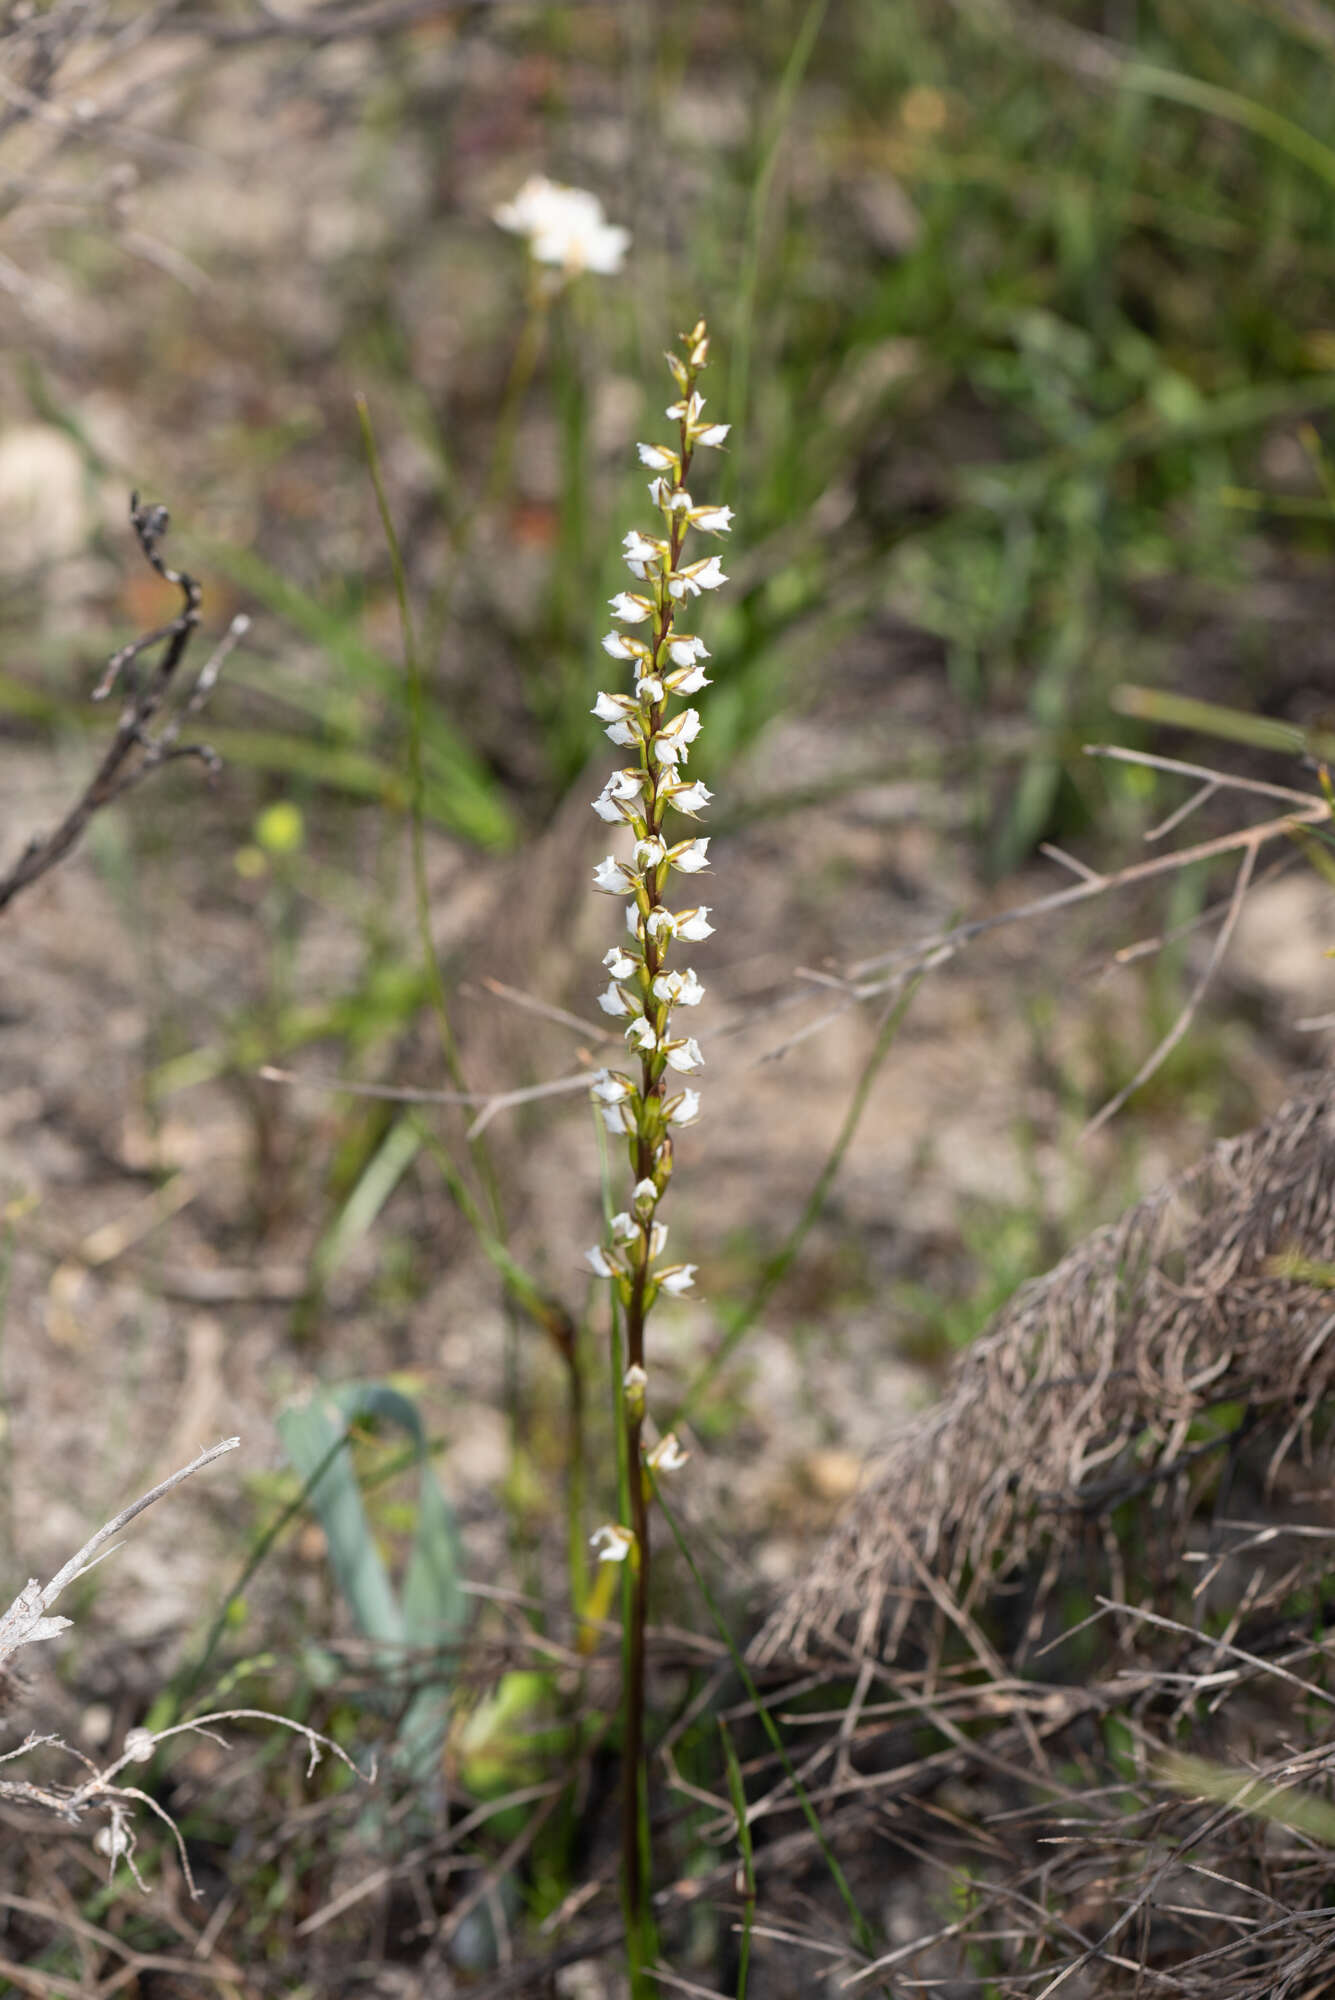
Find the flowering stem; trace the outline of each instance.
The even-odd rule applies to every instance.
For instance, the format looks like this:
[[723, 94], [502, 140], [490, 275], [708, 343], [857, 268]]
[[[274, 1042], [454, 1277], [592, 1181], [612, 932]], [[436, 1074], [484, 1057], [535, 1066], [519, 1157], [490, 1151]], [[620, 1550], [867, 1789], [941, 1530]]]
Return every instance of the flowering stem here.
[[[624, 1709], [622, 1865], [627, 1934], [634, 1955], [645, 1941], [651, 1919], [646, 1848], [648, 1789], [644, 1729], [646, 1698], [645, 1650], [650, 1562], [649, 1519], [642, 1462], [643, 1395], [625, 1395], [626, 1460], [628, 1467], [629, 1526], [636, 1541], [627, 1579]], [[631, 1365], [643, 1368], [645, 1316], [643, 1270], [636, 1281], [627, 1315], [627, 1350]]]
[[[667, 360], [680, 397], [667, 413], [679, 426], [676, 447], [640, 444], [639, 457], [655, 474], [648, 490], [661, 516], [662, 533], [625, 536], [625, 559], [642, 589], [617, 593], [611, 608], [623, 625], [648, 628], [648, 638], [613, 631], [602, 642], [608, 656], [634, 664], [634, 694], [600, 694], [594, 710], [614, 743], [636, 753], [636, 762], [611, 777], [594, 808], [607, 823], [629, 827], [635, 844], [629, 862], [609, 854], [594, 872], [598, 889], [627, 898], [628, 943], [612, 947], [603, 960], [612, 980], [598, 1002], [605, 1013], [626, 1020], [625, 1041], [637, 1059], [638, 1076], [603, 1070], [594, 1081], [594, 1096], [609, 1131], [626, 1138], [633, 1185], [629, 1206], [609, 1220], [610, 1242], [586, 1253], [595, 1273], [614, 1282], [613, 1357], [618, 1403], [621, 1521], [596, 1533], [602, 1559], [625, 1562], [623, 1887], [632, 1993], [643, 1993], [652, 1950], [646, 1749], [646, 1630], [650, 1577], [649, 1474], [674, 1469], [684, 1458], [671, 1434], [646, 1453], [647, 1320], [660, 1293], [680, 1294], [692, 1286], [694, 1265], [660, 1263], [668, 1232], [657, 1213], [673, 1171], [672, 1126], [692, 1124], [700, 1107], [695, 1090], [670, 1088], [677, 1074], [691, 1075], [704, 1061], [695, 1038], [671, 1030], [672, 1009], [697, 1005], [705, 992], [693, 970], [668, 967], [674, 940], [699, 941], [713, 934], [706, 907], [673, 911], [665, 900], [672, 872], [692, 875], [709, 867], [707, 838], [672, 839], [667, 827], [668, 808], [694, 819], [710, 801], [708, 789], [681, 772], [702, 724], [695, 708], [672, 708], [673, 697], [692, 695], [709, 683], [702, 663], [710, 656], [702, 641], [675, 623], [683, 606], [726, 581], [717, 557], [684, 560], [689, 531], [727, 532], [731, 508], [694, 504], [685, 483], [697, 445], [720, 445], [728, 428], [705, 420], [696, 381], [708, 358], [708, 335], [701, 321]], [[625, 1347], [621, 1353], [619, 1308], [624, 1313]]]

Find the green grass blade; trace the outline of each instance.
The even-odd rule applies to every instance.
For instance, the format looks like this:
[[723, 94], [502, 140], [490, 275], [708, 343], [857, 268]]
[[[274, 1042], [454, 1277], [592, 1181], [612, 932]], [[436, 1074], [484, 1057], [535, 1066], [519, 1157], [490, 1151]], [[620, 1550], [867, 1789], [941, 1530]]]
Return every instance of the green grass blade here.
[[777, 1728], [714, 1597], [699, 1568], [674, 1513], [665, 1505], [659, 1483], [646, 1463], [646, 1475], [677, 1546], [704, 1601], [712, 1621], [730, 1657], [779, 1762], [794, 1790], [794, 1797], [808, 1825], [850, 1919], [858, 1948], [873, 1957], [877, 1949], [872, 1929], [861, 1912], [845, 1874], [826, 1837], [815, 1809], [784, 1747]]
[[1127, 716], [1261, 749], [1299, 755], [1306, 749], [1318, 756], [1335, 757], [1335, 736], [1320, 732], [1308, 733], [1291, 724], [1195, 698], [1126, 683], [1112, 691], [1111, 704], [1115, 711]]
[[756, 1883], [752, 1840], [748, 1818], [744, 1784], [740, 1764], [724, 1718], [719, 1716], [719, 1725], [731, 1801], [735, 1815], [741, 1862], [744, 1909], [739, 1955], [736, 2000], [746, 2000], [747, 1987], [756, 1899]]
[[[347, 685], [361, 691], [369, 690], [397, 711], [404, 705], [405, 681], [398, 667], [362, 640], [348, 616], [323, 604], [277, 572], [253, 552], [210, 543], [204, 549], [205, 560], [316, 645], [340, 671]], [[432, 782], [428, 788], [431, 816], [481, 846], [504, 850], [514, 844], [516, 828], [502, 789], [473, 750], [438, 709], [424, 705], [415, 736], [419, 746], [429, 746]]]
[[[728, 386], [727, 407], [734, 443], [745, 433], [749, 392], [750, 357], [753, 343], [763, 237], [771, 187], [797, 91], [813, 51], [828, 5], [828, 0], [811, 0], [795, 36], [779, 84], [750, 198], [746, 239], [737, 287], [737, 303], [732, 332], [732, 359]], [[740, 455], [732, 454], [723, 486], [730, 496], [735, 489]]]
[[392, 1125], [367, 1164], [334, 1221], [315, 1248], [311, 1268], [313, 1289], [321, 1291], [373, 1225], [421, 1147], [421, 1132], [415, 1120], [403, 1116]]
[[1310, 133], [1264, 103], [1197, 77], [1136, 61], [1126, 66], [1119, 79], [1123, 88], [1197, 109], [1247, 130], [1309, 168], [1330, 186], [1335, 188], [1335, 151]]

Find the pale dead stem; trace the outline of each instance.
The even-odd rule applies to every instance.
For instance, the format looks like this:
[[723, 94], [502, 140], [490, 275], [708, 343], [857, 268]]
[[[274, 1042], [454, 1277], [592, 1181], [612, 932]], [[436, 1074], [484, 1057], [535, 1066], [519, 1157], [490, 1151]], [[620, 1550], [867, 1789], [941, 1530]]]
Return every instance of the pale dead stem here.
[[[1035, 921], [1115, 891], [1174, 874], [1199, 864], [1237, 854], [1241, 861], [1231, 894], [1223, 907], [1224, 921], [1205, 970], [1174, 1024], [1129, 1083], [1086, 1126], [1086, 1137], [1105, 1123], [1158, 1068], [1189, 1028], [1232, 938], [1261, 849], [1273, 841], [1328, 824], [1333, 814], [1325, 800], [1294, 789], [1216, 771], [1199, 765], [1111, 745], [1087, 746], [1087, 754], [1198, 779], [1198, 791], [1144, 838], [1158, 840], [1219, 792], [1233, 791], [1290, 801], [1298, 808], [1277, 818], [1107, 873], [1098, 873], [1054, 850], [1054, 857], [1080, 874], [1076, 883], [1007, 910], [954, 925], [921, 941], [850, 964], [841, 975], [804, 973], [798, 976], [842, 990], [842, 1000], [766, 1051], [761, 1060], [775, 1061], [856, 1008], [901, 986], [912, 974], [940, 968], [978, 938], [1017, 923]], [[1168, 940], [1160, 939], [1133, 946], [1126, 955], [1136, 957]]]
[[[764, 1051], [757, 1061], [774, 1062], [864, 1004], [900, 990], [911, 977], [941, 968], [977, 939], [1018, 923], [1038, 921], [1096, 898], [1212, 861], [1238, 855], [1238, 870], [1228, 897], [1175, 930], [1120, 948], [1109, 956], [1112, 965], [1123, 965], [1155, 951], [1222, 915], [1223, 920], [1205, 967], [1172, 1026], [1129, 1081], [1085, 1126], [1086, 1138], [1107, 1123], [1154, 1074], [1190, 1028], [1232, 940], [1263, 848], [1276, 840], [1330, 824], [1332, 808], [1311, 793], [1117, 745], [1091, 745], [1086, 754], [1198, 780], [1197, 791], [1144, 836], [1147, 843], [1162, 839], [1218, 794], [1232, 792], [1290, 802], [1295, 810], [1246, 828], [1104, 874], [1052, 847], [1043, 850], [1080, 877], [1074, 884], [1000, 912], [958, 923], [921, 941], [850, 964], [841, 973], [797, 966], [793, 975], [804, 987], [821, 986], [839, 992], [840, 1001]], [[589, 1084], [589, 1067], [521, 1089], [493, 1092], [452, 1092], [308, 1077], [270, 1066], [259, 1073], [268, 1080], [294, 1087], [413, 1103], [457, 1104], [478, 1111], [467, 1135], [475, 1138], [498, 1114], [534, 1101], [578, 1092]], [[496, 998], [567, 1027], [593, 1042], [608, 1039], [595, 1024], [495, 980], [481, 982]], [[762, 1010], [748, 1004], [737, 1022], [718, 1031], [721, 1037], [732, 1035], [803, 997], [794, 993]]]
[[[0, 1779], [0, 1798], [48, 1811], [67, 1824], [77, 1824], [90, 1809], [107, 1812], [106, 1835], [111, 1866], [123, 1858], [141, 1889], [145, 1886], [134, 1862], [133, 1812], [137, 1805], [162, 1822], [171, 1836], [190, 1894], [198, 1895], [184, 1842], [176, 1823], [154, 1798], [139, 1787], [118, 1782], [129, 1766], [149, 1762], [159, 1746], [183, 1734], [201, 1734], [221, 1743], [215, 1725], [225, 1722], [254, 1720], [291, 1731], [308, 1745], [308, 1776], [328, 1750], [358, 1776], [364, 1775], [336, 1742], [305, 1724], [269, 1711], [245, 1708], [214, 1711], [158, 1730], [140, 1729], [129, 1732], [120, 1755], [101, 1767], [53, 1734], [30, 1732], [20, 1744], [0, 1756], [3, 1766], [42, 1748], [63, 1752], [83, 1766], [86, 1774], [78, 1784]], [[141, 1513], [210, 1463], [239, 1447], [240, 1439], [234, 1436], [204, 1450], [103, 1524], [45, 1585], [30, 1578], [0, 1619], [0, 1688], [7, 1679], [10, 1662], [22, 1647], [52, 1639], [71, 1627], [71, 1620], [51, 1610], [64, 1592], [119, 1546], [115, 1538]]]

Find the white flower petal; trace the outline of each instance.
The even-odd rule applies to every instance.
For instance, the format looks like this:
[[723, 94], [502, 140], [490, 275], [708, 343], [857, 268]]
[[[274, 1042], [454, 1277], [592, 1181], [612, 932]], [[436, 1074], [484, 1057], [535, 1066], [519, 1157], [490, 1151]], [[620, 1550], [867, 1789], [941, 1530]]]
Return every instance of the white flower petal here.
[[614, 631], [604, 636], [601, 642], [602, 648], [609, 656], [624, 660], [630, 660], [643, 657], [645, 650], [641, 642], [637, 642], [622, 634]]
[[701, 717], [696, 709], [688, 707], [670, 718], [655, 735], [655, 745], [663, 740], [687, 746], [699, 736], [702, 726]]
[[618, 1524], [607, 1524], [598, 1528], [590, 1538], [590, 1546], [598, 1550], [599, 1560], [605, 1562], [624, 1562], [630, 1554], [635, 1544], [635, 1538], [632, 1532]]
[[680, 971], [667, 971], [656, 976], [652, 983], [652, 992], [655, 998], [668, 1005], [694, 1006], [700, 1003], [706, 991], [691, 968]]
[[599, 693], [595, 705], [590, 712], [599, 719], [605, 721], [613, 721], [636, 712], [636, 704], [630, 696], [604, 692]]
[[694, 439], [694, 443], [709, 446], [717, 446], [721, 444], [728, 434], [731, 426], [725, 423], [711, 425], [700, 431]]
[[671, 471], [675, 474], [678, 464], [677, 455], [665, 447], [641, 442], [636, 445], [641, 464], [659, 473]]
[[694, 1286], [694, 1276], [698, 1266], [694, 1264], [684, 1264], [676, 1267], [671, 1267], [658, 1275], [658, 1281], [662, 1290], [679, 1297]]
[[611, 276], [620, 270], [631, 238], [627, 229], [606, 222], [601, 203], [589, 192], [550, 181], [541, 176], [530, 176], [512, 200], [493, 210], [494, 219], [502, 228], [525, 237], [535, 261], [561, 268], [570, 276], [584, 270]]
[[702, 563], [691, 566], [689, 573], [698, 589], [709, 590], [719, 588], [729, 580], [721, 568], [720, 559], [716, 556], [711, 556]]
[[608, 1260], [602, 1247], [595, 1245], [584, 1252], [586, 1263], [595, 1275], [602, 1278], [614, 1278], [617, 1274], [617, 1270]]
[[614, 981], [608, 984], [607, 989], [598, 996], [598, 1005], [603, 1012], [612, 1017], [628, 1017], [633, 1011], [619, 987]]
[[688, 1461], [690, 1454], [682, 1450], [674, 1433], [669, 1432], [646, 1454], [646, 1462], [654, 1472], [658, 1474], [674, 1472], [681, 1469]]
[[612, 894], [632, 894], [637, 886], [636, 878], [626, 866], [611, 855], [607, 855], [594, 870], [594, 885], [602, 892]]
[[620, 592], [609, 601], [613, 615], [629, 623], [636, 624], [643, 622], [651, 616], [654, 608], [650, 602], [639, 595], [627, 592]]
[[690, 874], [707, 869], [710, 865], [708, 858], [709, 837], [703, 837], [679, 844], [670, 850], [668, 856], [672, 866], [685, 873]]
[[611, 724], [604, 732], [612, 742], [619, 747], [638, 747], [642, 739], [637, 722], [628, 719]]
[[669, 1047], [666, 1054], [667, 1066], [680, 1073], [688, 1074], [704, 1065], [704, 1058], [698, 1042], [693, 1038], [688, 1038], [683, 1042]]
[[730, 532], [734, 511], [730, 506], [706, 506], [690, 510], [691, 525], [702, 531], [723, 533]]
[[707, 807], [714, 795], [700, 780], [689, 784], [678, 784], [668, 788], [668, 798], [676, 810], [689, 816], [694, 816]]
[[601, 1102], [608, 1105], [617, 1105], [634, 1094], [634, 1087], [629, 1079], [617, 1073], [603, 1070], [596, 1074], [591, 1083], [592, 1095]]
[[664, 1112], [667, 1122], [672, 1125], [687, 1126], [697, 1122], [700, 1114], [701, 1099], [698, 1091], [688, 1087], [677, 1096], [665, 1102]]
[[643, 577], [648, 569], [658, 565], [666, 552], [666, 545], [659, 539], [647, 537], [636, 530], [630, 530], [623, 539], [624, 558], [638, 576]]
[[603, 958], [602, 963], [614, 980], [628, 979], [638, 970], [638, 962], [618, 946], [612, 946]]
[[707, 922], [708, 906], [703, 906], [691, 911], [677, 914], [675, 921], [675, 935], [692, 942], [701, 941], [714, 934], [715, 928]]

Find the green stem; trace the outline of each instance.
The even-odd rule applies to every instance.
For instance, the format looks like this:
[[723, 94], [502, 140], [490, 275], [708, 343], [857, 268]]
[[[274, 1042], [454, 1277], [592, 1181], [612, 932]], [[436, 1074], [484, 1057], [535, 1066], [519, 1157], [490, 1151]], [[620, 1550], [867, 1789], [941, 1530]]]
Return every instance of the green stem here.
[[[792, 44], [779, 85], [752, 191], [745, 244], [737, 288], [737, 304], [733, 335], [733, 366], [729, 378], [727, 406], [734, 440], [738, 439], [745, 425], [749, 387], [750, 360], [761, 262], [762, 239], [771, 188], [781, 149], [783, 135], [803, 76], [827, 9], [828, 0], [811, 0]], [[725, 491], [730, 497], [738, 480], [739, 459], [735, 453], [725, 476]]]
[[[643, 1391], [627, 1398], [623, 1387], [622, 1402], [628, 1475], [629, 1525], [634, 1536], [629, 1583], [628, 1634], [625, 1654], [622, 1861], [628, 1939], [632, 1952], [632, 1992], [638, 1992], [634, 1978], [635, 1959], [649, 1941], [651, 1930], [651, 1880], [647, 1837], [648, 1791], [645, 1743], [646, 1685], [646, 1635], [650, 1564], [650, 1529], [642, 1446], [644, 1404]], [[648, 1239], [645, 1235], [645, 1255], [636, 1274], [627, 1311], [626, 1366], [644, 1368]]]
[[479, 499], [461, 517], [454, 537], [449, 569], [426, 614], [427, 643], [432, 653], [439, 647], [449, 624], [455, 590], [479, 523], [502, 496], [509, 480], [520, 413], [542, 349], [550, 302], [539, 279], [532, 284], [527, 315], [514, 352], [498, 418], [490, 460]]
[[677, 1519], [664, 1502], [660, 1486], [650, 1469], [646, 1475], [652, 1484], [652, 1490], [678, 1548], [683, 1557], [780, 1764], [793, 1788], [794, 1796], [813, 1835], [851, 1921], [856, 1943], [869, 1957], [876, 1955], [875, 1937], [856, 1900], [846, 1876], [828, 1840], [815, 1809], [785, 1749], [775, 1723], [722, 1614], [694, 1558]]

